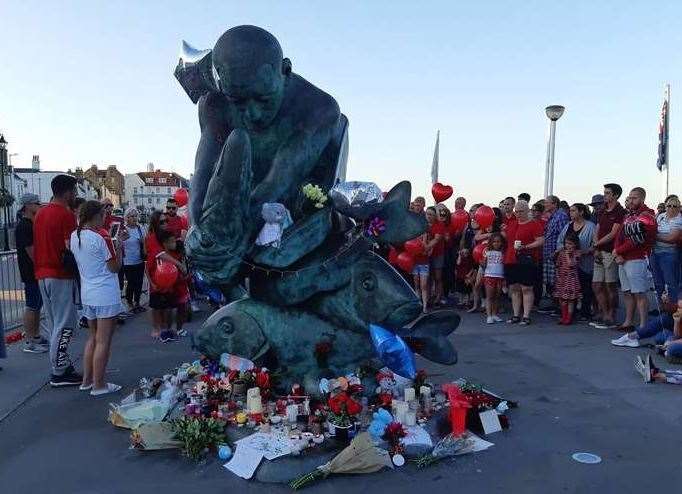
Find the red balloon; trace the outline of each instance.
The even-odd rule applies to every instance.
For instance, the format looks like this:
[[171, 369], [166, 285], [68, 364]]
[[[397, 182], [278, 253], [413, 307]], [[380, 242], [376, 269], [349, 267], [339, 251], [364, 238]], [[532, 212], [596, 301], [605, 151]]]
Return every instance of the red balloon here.
[[451, 186], [442, 184], [438, 182], [432, 185], [432, 194], [436, 203], [440, 203], [446, 200], [451, 197], [453, 193], [453, 189]]
[[389, 251], [388, 258], [388, 262], [392, 265], [397, 265], [397, 260], [399, 255], [399, 251], [393, 247], [391, 247]]
[[412, 256], [414, 257], [419, 256], [424, 254], [424, 246], [420, 238], [416, 238], [405, 242], [404, 246], [404, 250]]
[[481, 263], [483, 259], [484, 252], [486, 249], [488, 244], [487, 240], [482, 242], [476, 245], [472, 251], [472, 256], [474, 260], [477, 264]]
[[183, 188], [178, 188], [174, 194], [174, 198], [179, 208], [184, 206], [187, 205], [189, 198], [189, 194], [187, 189]]
[[656, 225], [656, 219], [652, 214], [647, 212], [643, 212], [638, 215], [637, 220], [642, 223], [645, 227], [655, 227]]
[[495, 218], [495, 214], [492, 208], [488, 206], [484, 205], [478, 208], [474, 214], [474, 220], [477, 222], [481, 229], [485, 229], [491, 226]]
[[396, 262], [399, 268], [408, 273], [411, 273], [414, 267], [415, 263], [414, 257], [407, 252], [401, 252], [398, 256]]
[[463, 231], [467, 225], [469, 220], [469, 215], [466, 211], [462, 210], [455, 210], [451, 215], [451, 224], [455, 232], [459, 233]]
[[154, 284], [163, 290], [167, 290], [173, 287], [177, 280], [179, 273], [178, 268], [172, 263], [164, 261], [160, 261], [157, 265], [154, 275]]

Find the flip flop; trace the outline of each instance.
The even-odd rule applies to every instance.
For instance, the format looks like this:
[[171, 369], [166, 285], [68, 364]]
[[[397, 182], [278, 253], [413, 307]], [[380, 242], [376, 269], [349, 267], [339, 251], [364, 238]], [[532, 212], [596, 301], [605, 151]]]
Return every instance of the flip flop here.
[[93, 385], [92, 383], [88, 385], [82, 384], [79, 386], [79, 390], [82, 391], [88, 391], [92, 389]]
[[112, 393], [119, 391], [122, 387], [119, 385], [111, 383], [106, 383], [106, 387], [99, 389], [93, 389], [89, 392], [91, 396], [99, 396]]

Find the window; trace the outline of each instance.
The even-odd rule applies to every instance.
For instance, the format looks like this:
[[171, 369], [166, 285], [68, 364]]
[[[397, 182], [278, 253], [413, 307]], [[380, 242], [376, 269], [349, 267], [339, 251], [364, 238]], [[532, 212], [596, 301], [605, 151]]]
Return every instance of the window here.
[[156, 199], [156, 204], [160, 204], [160, 199], [158, 196]]
[[140, 205], [140, 200], [139, 198], [135, 198], [134, 201], [135, 205]]
[[167, 189], [167, 193], [170, 194], [171, 194], [171, 187], [168, 187]]
[[137, 187], [134, 187], [133, 190], [133, 194], [136, 195], [137, 193]]
[[166, 179], [165, 177], [161, 177], [159, 180], [160, 183], [164, 184], [166, 183]]
[[148, 204], [152, 204], [152, 199], [150, 196], [148, 199]]
[[156, 187], [156, 193], [159, 194], [160, 192], [160, 188], [158, 187]]
[[153, 182], [153, 178], [149, 177], [150, 178], [146, 178], [145, 182], [148, 184], [152, 184]]

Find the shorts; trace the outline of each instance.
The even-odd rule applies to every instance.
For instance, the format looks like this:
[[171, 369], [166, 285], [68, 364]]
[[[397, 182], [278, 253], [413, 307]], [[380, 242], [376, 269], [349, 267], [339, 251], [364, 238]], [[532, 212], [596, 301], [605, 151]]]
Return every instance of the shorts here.
[[26, 309], [36, 312], [40, 312], [43, 304], [39, 286], [37, 280], [32, 280], [34, 281], [25, 282], [24, 285], [25, 303]]
[[149, 305], [151, 309], [158, 310], [162, 310], [171, 309], [175, 308], [176, 304], [175, 297], [173, 293], [156, 292], [151, 292], [149, 299]]
[[652, 285], [652, 278], [649, 270], [647, 261], [643, 259], [626, 261], [618, 267], [621, 289], [624, 292], [629, 292], [635, 294], [648, 292]]
[[430, 267], [429, 269], [429, 264], [419, 264], [414, 266], [412, 273], [414, 275], [428, 275], [429, 273]]
[[112, 318], [116, 317], [124, 311], [122, 304], [120, 302], [115, 304], [104, 306], [95, 306], [83, 304], [82, 313], [82, 317], [84, 317], [88, 320], [103, 319]]
[[500, 290], [503, 288], [505, 279], [500, 277], [484, 276], [483, 280], [484, 286]]
[[619, 280], [619, 268], [612, 253], [601, 251], [601, 262], [595, 258], [594, 265], [593, 276], [592, 281], [598, 283], [617, 283]]
[[513, 264], [505, 264], [505, 278], [508, 285], [520, 284], [521, 285], [531, 287], [535, 285], [538, 275], [539, 269], [536, 264], [522, 264], [517, 263]]
[[445, 256], [443, 255], [439, 255], [441, 256], [437, 256], [430, 259], [430, 265], [431, 269], [442, 269], [444, 268], [445, 260]]

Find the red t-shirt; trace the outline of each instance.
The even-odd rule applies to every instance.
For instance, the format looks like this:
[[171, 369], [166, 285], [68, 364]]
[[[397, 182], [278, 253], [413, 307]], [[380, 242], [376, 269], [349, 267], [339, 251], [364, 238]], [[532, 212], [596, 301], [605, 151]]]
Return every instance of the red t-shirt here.
[[516, 216], [513, 212], [509, 217], [505, 215], [503, 215], [503, 219], [502, 223], [506, 230], [507, 229], [512, 225], [516, 225], [518, 221]]
[[71, 209], [55, 203], [50, 203], [39, 210], [35, 217], [33, 226], [34, 238], [35, 279], [55, 278], [60, 279], [68, 279], [73, 278], [63, 269], [62, 257], [72, 232], [76, 229], [76, 221], [75, 216]]
[[186, 218], [177, 214], [173, 216], [167, 214], [166, 217], [167, 222], [165, 226], [165, 229], [173, 234], [177, 239], [181, 239], [182, 235], [182, 230], [188, 230], [188, 223]]
[[442, 239], [434, 246], [430, 257], [438, 257], [444, 255], [445, 247], [445, 239], [447, 232], [448, 227], [443, 223], [439, 222], [435, 222], [429, 229], [429, 242], [437, 235], [441, 235]]
[[[506, 230], [507, 240], [507, 247], [504, 259], [504, 264], [514, 264], [517, 262], [516, 253], [514, 246], [515, 241], [521, 241], [522, 245], [527, 245], [535, 241], [539, 237], [543, 237], [544, 233], [544, 228], [541, 222], [535, 220], [531, 220], [525, 223], [510, 222]], [[531, 254], [536, 261], [540, 261], [541, 249], [542, 248], [538, 247], [533, 249], [526, 249], [522, 252]]]
[[111, 229], [111, 225], [114, 223], [123, 223], [123, 218], [116, 216], [111, 215], [107, 215], [104, 219], [103, 227], [107, 232], [108, 235]]
[[[622, 225], [627, 212], [618, 202], [613, 209], [609, 210], [604, 209], [600, 214], [598, 218], [597, 239], [598, 240], [611, 233], [612, 229], [615, 224]], [[611, 253], [614, 248], [615, 239], [605, 244], [601, 245], [597, 249], [601, 251]]]

